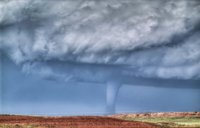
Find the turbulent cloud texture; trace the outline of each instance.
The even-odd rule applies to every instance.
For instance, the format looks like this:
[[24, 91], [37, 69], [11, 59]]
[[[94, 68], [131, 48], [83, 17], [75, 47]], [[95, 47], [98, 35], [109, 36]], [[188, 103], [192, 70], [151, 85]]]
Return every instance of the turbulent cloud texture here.
[[[94, 79], [89, 76], [94, 76], [100, 80], [104, 76], [108, 77], [114, 74], [128, 74], [134, 76], [166, 78], [191, 79], [200, 79], [200, 1], [196, 0], [181, 0], [177, 1], [171, 0], [154, 0], [150, 1], [140, 0], [64, 0], [55, 1], [57, 0], [4, 0], [0, 2], [0, 48], [5, 53], [16, 63], [22, 65], [25, 72], [37, 73], [39, 71], [43, 76], [47, 76], [51, 78], [63, 78], [67, 80], [75, 78], [79, 78], [84, 79], [88, 74], [89, 79]], [[60, 70], [58, 67], [62, 67]]]

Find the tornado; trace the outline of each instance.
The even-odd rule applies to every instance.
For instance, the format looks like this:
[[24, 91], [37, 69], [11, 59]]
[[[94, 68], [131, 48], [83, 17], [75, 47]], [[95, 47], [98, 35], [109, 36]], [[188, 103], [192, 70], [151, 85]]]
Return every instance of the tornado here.
[[116, 102], [119, 90], [121, 86], [121, 83], [113, 81], [110, 81], [105, 84], [107, 84], [106, 95], [106, 114], [115, 114], [116, 104]]

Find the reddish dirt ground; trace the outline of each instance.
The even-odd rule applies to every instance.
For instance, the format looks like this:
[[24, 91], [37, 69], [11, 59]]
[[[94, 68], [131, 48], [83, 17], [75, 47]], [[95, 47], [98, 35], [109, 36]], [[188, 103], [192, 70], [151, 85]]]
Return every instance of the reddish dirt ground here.
[[90, 128], [158, 128], [160, 127], [153, 124], [133, 121], [127, 121], [119, 119], [109, 117], [95, 116], [90, 116], [64, 117], [45, 117], [27, 116], [17, 116], [7, 115], [4, 115], [0, 116], [0, 124], [4, 124], [23, 125], [38, 125], [47, 128]]

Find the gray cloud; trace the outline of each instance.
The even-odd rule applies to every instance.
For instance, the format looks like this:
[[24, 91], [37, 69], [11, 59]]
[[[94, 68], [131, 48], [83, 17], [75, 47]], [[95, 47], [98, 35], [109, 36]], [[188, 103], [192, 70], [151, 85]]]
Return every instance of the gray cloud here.
[[[133, 0], [135, 1], [125, 0], [121, 1], [115, 0], [97, 0], [59, 1], [41, 1], [21, 0], [19, 1], [9, 0], [0, 1], [0, 48], [17, 64], [21, 64], [24, 72], [36, 73], [40, 72], [42, 76], [50, 78], [60, 78], [67, 80], [76, 78], [97, 80], [101, 81], [105, 77], [109, 77], [118, 74], [122, 74], [128, 70], [128, 74], [135, 76], [165, 78], [195, 79], [200, 77], [200, 64], [199, 60], [200, 54], [200, 40], [199, 25], [200, 17], [198, 14], [200, 11], [200, 2], [196, 0], [166, 1], [158, 1], [160, 0], [149, 1]], [[58, 68], [58, 65], [63, 65], [65, 72]], [[110, 65], [117, 66], [112, 69]], [[62, 63], [55, 64], [54, 61]], [[94, 68], [90, 68], [92, 64]]]
[[35, 74], [50, 80], [60, 80], [68, 82], [70, 81], [88, 83], [107, 83], [106, 100], [107, 113], [115, 113], [115, 104], [119, 89], [122, 84], [143, 85], [176, 88], [189, 88], [198, 88], [199, 80], [195, 80], [200, 78], [200, 64], [199, 60], [200, 54], [200, 21], [200, 2], [197, 0], [182, 0], [178, 1], [166, 0], [154, 0], [150, 1], [144, 0], [100, 0], [78, 0], [74, 1], [70, 0], [65, 1], [45, 0], [41, 1], [23, 0], [18, 1], [14, 0], [4, 0], [0, 2], [0, 50], [9, 56], [14, 62], [22, 67], [22, 71], [28, 74]]

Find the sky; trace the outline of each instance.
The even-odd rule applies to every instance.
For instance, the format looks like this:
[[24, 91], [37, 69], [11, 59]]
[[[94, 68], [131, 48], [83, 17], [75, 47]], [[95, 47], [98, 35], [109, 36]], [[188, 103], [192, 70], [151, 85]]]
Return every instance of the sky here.
[[[200, 107], [199, 101], [200, 81], [200, 18], [199, 14], [200, 10], [200, 1], [196, 0], [182, 0], [178, 1], [168, 0], [154, 0], [150, 1], [144, 0], [125, 0], [121, 1], [117, 0], [79, 0], [75, 1], [69, 0], [52, 1], [44, 0], [2, 0], [0, 4], [0, 52], [3, 53], [1, 61], [1, 99], [2, 113], [37, 114], [55, 115], [64, 114], [68, 115], [117, 113], [128, 112], [171, 111], [199, 111]], [[81, 107], [84, 111], [79, 111]]]
[[[106, 105], [106, 84], [82, 83], [72, 83], [60, 81], [51, 80], [42, 78], [36, 75], [28, 75], [23, 73], [20, 66], [16, 66], [11, 60], [4, 56], [3, 61], [3, 86], [1, 95], [3, 100], [2, 105], [2, 109], [1, 113], [8, 114], [40, 115], [60, 116], [73, 115], [103, 115], [107, 114]], [[183, 88], [178, 86], [177, 88], [169, 87], [150, 86], [132, 85], [123, 85], [119, 90], [116, 103], [116, 113], [130, 113], [153, 112], [161, 112], [163, 111], [167, 112], [176, 111], [200, 111], [200, 87], [199, 89], [191, 87], [187, 88]]]

